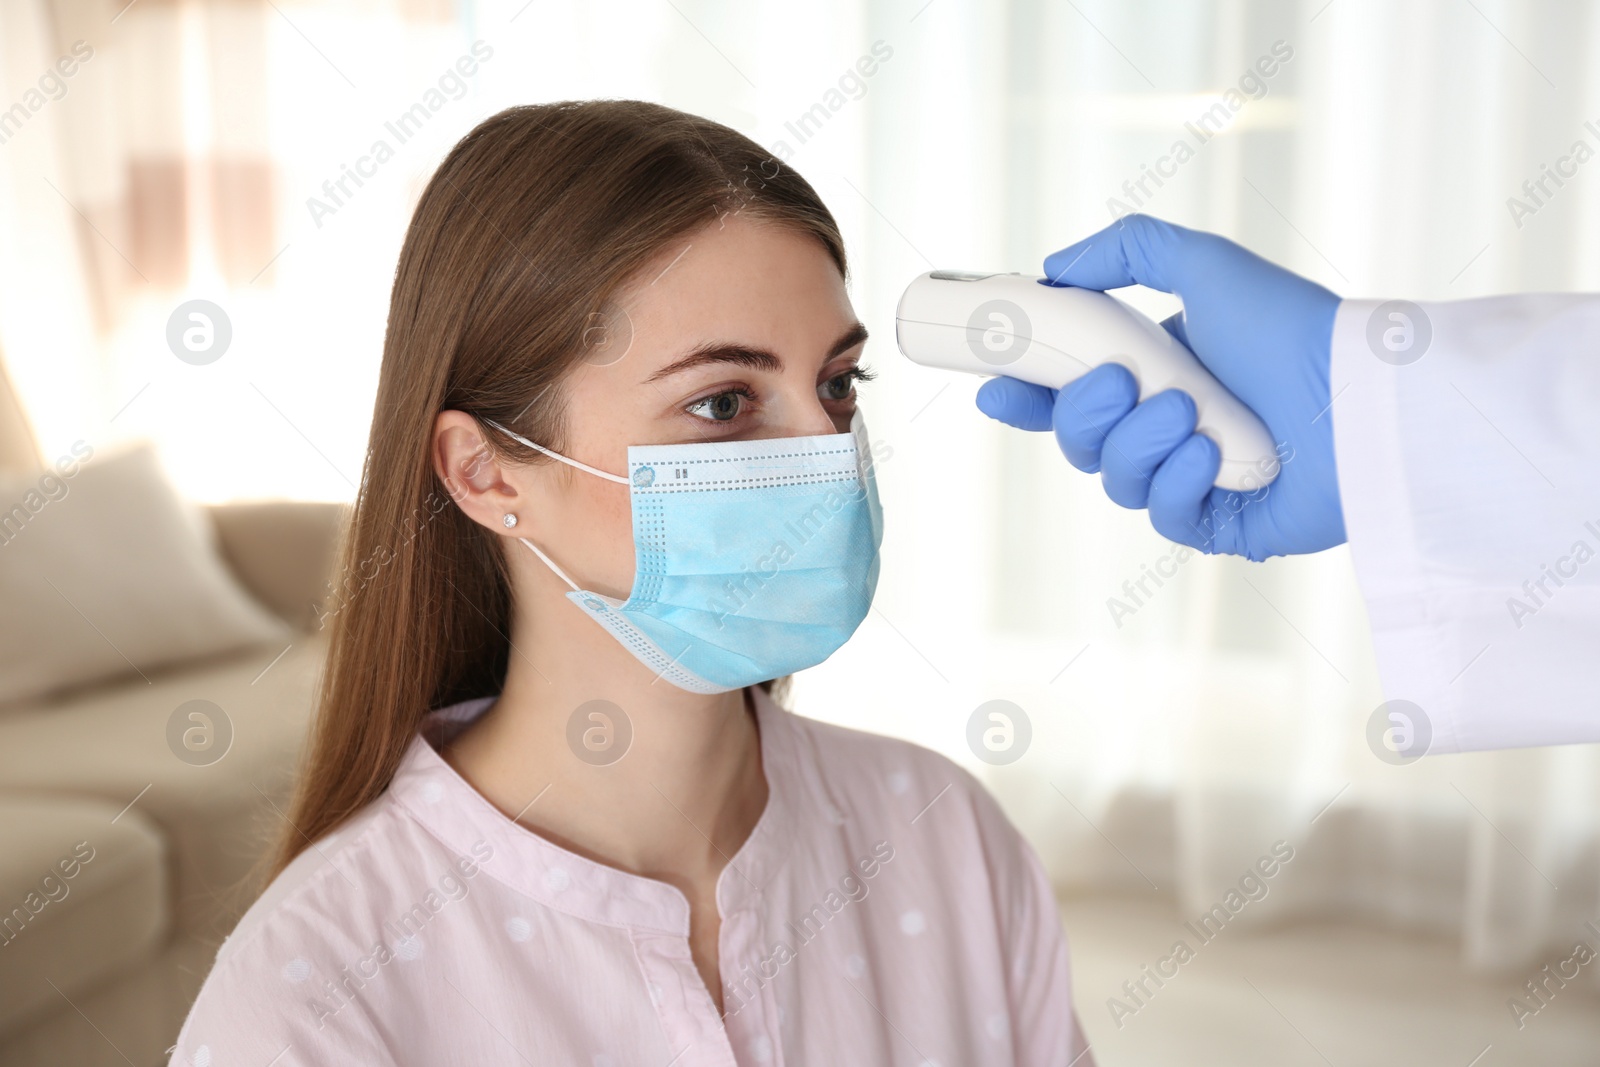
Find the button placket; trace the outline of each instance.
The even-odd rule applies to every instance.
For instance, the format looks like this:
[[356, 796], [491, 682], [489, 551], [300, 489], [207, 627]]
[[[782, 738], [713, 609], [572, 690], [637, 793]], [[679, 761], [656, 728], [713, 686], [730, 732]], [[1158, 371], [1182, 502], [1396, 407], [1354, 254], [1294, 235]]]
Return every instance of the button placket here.
[[632, 934], [635, 954], [670, 1050], [672, 1067], [736, 1067], [737, 1063], [726, 1031], [696, 967], [686, 938], [636, 931]]
[[783, 1060], [777, 1036], [775, 1001], [771, 987], [781, 962], [764, 956], [761, 941], [761, 922], [756, 908], [746, 908], [724, 916], [719, 937], [719, 968], [724, 994], [724, 1025], [731, 1045], [738, 1050], [739, 1063], [762, 1067], [781, 1067]]

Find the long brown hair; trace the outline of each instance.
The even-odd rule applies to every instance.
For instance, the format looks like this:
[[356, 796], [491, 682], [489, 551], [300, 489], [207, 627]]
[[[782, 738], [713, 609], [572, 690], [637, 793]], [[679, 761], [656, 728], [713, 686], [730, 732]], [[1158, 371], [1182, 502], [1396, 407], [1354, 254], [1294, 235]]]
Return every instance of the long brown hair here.
[[800, 174], [743, 135], [715, 122], [645, 101], [601, 100], [512, 107], [482, 122], [454, 147], [428, 183], [414, 212], [398, 262], [362, 483], [341, 540], [337, 581], [323, 613], [331, 632], [310, 742], [267, 877], [275, 877], [293, 858], [385, 791], [428, 709], [500, 692], [508, 662], [512, 594], [501, 538], [463, 515], [434, 476], [429, 457], [436, 414], [457, 408], [476, 416], [492, 448], [513, 462], [544, 462], [539, 453], [494, 435], [482, 420], [490, 418], [558, 451], [563, 450], [563, 382], [613, 308], [612, 297], [669, 244], [733, 211], [789, 225], [819, 238], [844, 277], [847, 263], [837, 222]]

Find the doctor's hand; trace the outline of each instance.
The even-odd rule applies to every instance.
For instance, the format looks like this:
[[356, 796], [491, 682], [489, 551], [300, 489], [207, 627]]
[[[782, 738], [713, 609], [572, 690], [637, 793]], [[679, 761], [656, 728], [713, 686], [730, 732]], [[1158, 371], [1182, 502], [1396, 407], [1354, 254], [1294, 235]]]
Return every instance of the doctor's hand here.
[[1227, 239], [1141, 215], [1129, 215], [1094, 235], [1046, 257], [1043, 273], [1055, 284], [1102, 290], [1138, 284], [1180, 296], [1184, 309], [1161, 324], [1196, 354], [1209, 371], [1262, 418], [1277, 445], [1282, 469], [1272, 484], [1250, 493], [1214, 488], [1222, 457], [1214, 441], [1196, 431], [1196, 407], [1187, 394], [1170, 389], [1139, 402], [1137, 381], [1121, 364], [1104, 364], [1058, 391], [1005, 377], [988, 380], [977, 393], [978, 408], [993, 418], [1025, 430], [1052, 430], [1065, 457], [1081, 471], [1101, 473], [1105, 493], [1121, 507], [1148, 508], [1151, 524], [1164, 538], [1208, 552], [1238, 554], [1257, 561], [1275, 555], [1314, 552], [1343, 542], [1346, 536], [1335, 473], [1329, 376], [1331, 333], [1339, 296], [1269, 262]]

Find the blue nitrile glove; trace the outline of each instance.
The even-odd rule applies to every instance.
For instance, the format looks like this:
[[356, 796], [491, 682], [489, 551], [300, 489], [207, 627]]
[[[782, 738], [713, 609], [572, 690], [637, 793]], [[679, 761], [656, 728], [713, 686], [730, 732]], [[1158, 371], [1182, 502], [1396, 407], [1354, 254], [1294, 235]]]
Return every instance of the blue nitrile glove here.
[[1346, 537], [1335, 472], [1329, 378], [1331, 332], [1339, 297], [1321, 286], [1270, 263], [1227, 239], [1141, 215], [1129, 215], [1097, 234], [1046, 257], [1043, 272], [1053, 283], [1102, 290], [1138, 284], [1180, 296], [1184, 310], [1163, 323], [1219, 380], [1262, 418], [1278, 447], [1282, 471], [1271, 485], [1249, 493], [1214, 488], [1221, 455], [1212, 439], [1197, 433], [1194, 402], [1182, 391], [1166, 390], [1139, 403], [1133, 374], [1119, 364], [1104, 364], [1058, 391], [1005, 377], [988, 380], [977, 393], [978, 408], [992, 417], [1025, 430], [1053, 429], [1062, 452], [1078, 470], [1101, 473], [1107, 496], [1126, 508], [1148, 508], [1153, 528], [1168, 539], [1208, 552], [1231, 553], [1259, 560], [1275, 555], [1313, 552], [1342, 543]]

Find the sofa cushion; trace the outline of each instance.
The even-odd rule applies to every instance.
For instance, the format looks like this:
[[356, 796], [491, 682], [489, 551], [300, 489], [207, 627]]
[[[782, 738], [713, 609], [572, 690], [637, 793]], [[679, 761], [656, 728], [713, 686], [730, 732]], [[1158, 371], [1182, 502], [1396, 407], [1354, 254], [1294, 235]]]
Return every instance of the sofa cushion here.
[[249, 903], [255, 887], [244, 881], [267, 841], [282, 827], [290, 780], [308, 724], [316, 675], [326, 650], [326, 636], [297, 634], [292, 644], [262, 646], [149, 675], [149, 682], [139, 679], [39, 701], [0, 717], [0, 791], [25, 791], [101, 798], [119, 810], [126, 805], [161, 830], [167, 844], [176, 932], [218, 942]]
[[290, 627], [247, 595], [216, 553], [217, 534], [207, 516], [178, 495], [161, 469], [152, 445], [143, 443], [91, 459], [68, 478], [50, 474], [47, 481], [0, 480], [0, 643], [0, 708], [107, 677], [124, 676], [136, 681], [156, 667], [249, 645], [289, 639]]
[[40, 458], [33, 433], [21, 403], [10, 380], [0, 352], [0, 473], [26, 479], [37, 477], [41, 470]]
[[338, 601], [328, 604], [338, 538], [349, 513], [348, 504], [301, 501], [273, 501], [211, 505], [206, 508], [214, 525], [220, 553], [236, 577], [256, 599], [302, 631], [318, 631], [325, 623], [324, 615], [337, 609]]
[[165, 939], [169, 918], [164, 842], [155, 828], [138, 811], [119, 811], [119, 805], [86, 798], [0, 794], [0, 826], [4, 826], [5, 847], [0, 850], [0, 1034], [32, 1014], [51, 1010], [156, 953]]

